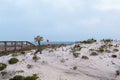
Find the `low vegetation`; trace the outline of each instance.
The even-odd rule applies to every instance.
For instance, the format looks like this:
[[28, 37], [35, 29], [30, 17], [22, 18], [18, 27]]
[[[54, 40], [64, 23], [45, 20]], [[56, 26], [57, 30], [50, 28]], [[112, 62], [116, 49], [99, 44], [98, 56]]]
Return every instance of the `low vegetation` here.
[[97, 56], [99, 54], [97, 52], [93, 52], [89, 55], [93, 56]]
[[4, 70], [7, 66], [5, 63], [0, 63], [0, 71]]
[[39, 77], [35, 74], [31, 75], [33, 76], [29, 76], [25, 77], [21, 75], [17, 75], [12, 78], [8, 79], [11, 80], [37, 80]]
[[96, 42], [98, 40], [96, 40], [92, 38], [93, 39], [89, 39], [87, 40], [81, 41], [81, 43], [88, 44], [90, 44]]
[[73, 53], [73, 55], [75, 58], [79, 57], [80, 53]]
[[88, 57], [83, 55], [82, 58], [83, 59], [90, 59]]
[[36, 61], [40, 59], [41, 58], [36, 55], [34, 55], [32, 59], [36, 62]]
[[9, 63], [10, 64], [14, 64], [20, 61], [16, 58], [12, 58], [8, 61]]

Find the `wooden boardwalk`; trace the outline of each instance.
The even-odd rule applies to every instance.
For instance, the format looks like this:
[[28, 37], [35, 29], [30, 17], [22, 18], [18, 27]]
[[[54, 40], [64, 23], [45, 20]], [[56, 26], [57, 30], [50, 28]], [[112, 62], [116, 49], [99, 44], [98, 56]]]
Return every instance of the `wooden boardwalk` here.
[[0, 41], [0, 52], [10, 52], [24, 50], [28, 50], [32, 49], [36, 47], [35, 45], [28, 41]]

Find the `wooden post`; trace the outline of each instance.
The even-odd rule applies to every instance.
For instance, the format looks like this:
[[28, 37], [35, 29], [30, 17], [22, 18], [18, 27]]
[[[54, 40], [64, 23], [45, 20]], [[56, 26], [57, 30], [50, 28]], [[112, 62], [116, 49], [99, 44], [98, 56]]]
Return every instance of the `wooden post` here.
[[21, 51], [23, 47], [23, 42], [21, 42]]
[[7, 52], [7, 42], [6, 41], [4, 42], [5, 52]]
[[17, 44], [15, 40], [14, 49], [16, 52], [16, 44]]

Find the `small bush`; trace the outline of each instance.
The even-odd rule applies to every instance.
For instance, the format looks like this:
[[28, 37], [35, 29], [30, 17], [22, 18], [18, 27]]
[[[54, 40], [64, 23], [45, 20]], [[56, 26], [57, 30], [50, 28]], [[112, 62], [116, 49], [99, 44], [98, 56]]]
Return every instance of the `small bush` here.
[[35, 73], [33, 76], [29, 76], [25, 77], [20, 75], [17, 75], [10, 79], [8, 80], [37, 80], [38, 78], [38, 77]]
[[73, 53], [73, 55], [75, 58], [79, 57], [80, 53]]
[[38, 78], [37, 74], [32, 75], [34, 76], [28, 76], [23, 80], [37, 80], [39, 77]]
[[94, 51], [94, 49], [89, 49], [89, 51]]
[[118, 49], [114, 49], [113, 51], [118, 52], [119, 50]]
[[29, 64], [28, 64], [27, 67], [29, 69], [30, 69], [34, 66]]
[[89, 55], [94, 56], [99, 55], [95, 52], [93, 52]]
[[20, 53], [24, 55], [25, 53], [25, 51], [23, 51]]
[[103, 48], [99, 48], [99, 50], [97, 50], [98, 52], [103, 53], [104, 51], [104, 49]]
[[112, 55], [113, 58], [117, 58], [117, 55]]
[[77, 68], [77, 66], [75, 66], [74, 65], [73, 70], [76, 70]]
[[90, 59], [86, 56], [82, 56], [82, 59]]
[[40, 59], [36, 54], [35, 56], [34, 54], [33, 59], [35, 62]]
[[0, 71], [4, 70], [7, 66], [5, 63], [0, 63]]
[[104, 39], [100, 41], [106, 42], [110, 42], [114, 40], [111, 39]]
[[17, 75], [12, 78], [8, 80], [24, 80], [25, 77], [20, 75]]
[[1, 73], [2, 77], [3, 76], [7, 74], [7, 73], [8, 72], [4, 71], [2, 72]]
[[12, 53], [12, 56], [18, 56], [18, 54], [19, 53], [16, 52]]
[[16, 58], [12, 58], [9, 60], [9, 64], [14, 64], [20, 61]]
[[96, 40], [94, 39], [89, 39], [87, 40], [81, 41], [81, 43], [90, 44], [96, 42]]
[[106, 51], [104, 52], [111, 53], [111, 51], [109, 50], [104, 50]]

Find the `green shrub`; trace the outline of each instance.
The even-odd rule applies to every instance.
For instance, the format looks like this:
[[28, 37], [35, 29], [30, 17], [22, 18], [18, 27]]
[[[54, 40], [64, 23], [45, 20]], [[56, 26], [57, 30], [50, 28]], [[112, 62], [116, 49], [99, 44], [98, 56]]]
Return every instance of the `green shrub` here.
[[113, 51], [118, 52], [119, 50], [118, 49], [114, 49]]
[[14, 64], [20, 61], [16, 58], [12, 58], [9, 60], [9, 64]]
[[73, 55], [75, 58], [79, 57], [80, 53], [73, 53]]
[[82, 59], [90, 59], [86, 56], [82, 56]]
[[95, 52], [93, 52], [89, 55], [94, 56], [99, 55]]
[[26, 77], [19, 75], [17, 75], [12, 78], [8, 80], [24, 80], [25, 78]]
[[90, 44], [96, 42], [96, 40], [94, 39], [89, 39], [87, 40], [81, 41], [81, 43]]
[[117, 55], [112, 55], [113, 58], [117, 58]]
[[19, 53], [16, 52], [12, 53], [12, 56], [18, 56], [18, 54]]
[[28, 76], [23, 80], [37, 80], [38, 78], [39, 77], [35, 74], [32, 76]]
[[3, 76], [7, 74], [7, 73], [8, 72], [4, 71], [2, 72], [1, 73], [2, 77]]
[[110, 42], [114, 40], [111, 39], [104, 39], [100, 41], [106, 42]]
[[100, 47], [98, 51], [97, 49], [98, 52], [103, 53], [104, 51], [104, 49]]
[[24, 55], [25, 53], [25, 51], [23, 51], [20, 53]]
[[111, 53], [111, 51], [109, 50], [104, 50], [106, 51], [104, 52]]
[[33, 76], [29, 76], [25, 77], [20, 75], [17, 75], [10, 79], [8, 80], [37, 80], [38, 78], [38, 77], [35, 73]]
[[34, 66], [29, 64], [28, 64], [27, 67], [29, 69], [30, 69]]
[[7, 66], [5, 63], [0, 63], [0, 71], [4, 70]]
[[35, 56], [34, 54], [33, 59], [35, 62], [40, 59], [36, 54]]

